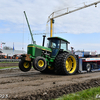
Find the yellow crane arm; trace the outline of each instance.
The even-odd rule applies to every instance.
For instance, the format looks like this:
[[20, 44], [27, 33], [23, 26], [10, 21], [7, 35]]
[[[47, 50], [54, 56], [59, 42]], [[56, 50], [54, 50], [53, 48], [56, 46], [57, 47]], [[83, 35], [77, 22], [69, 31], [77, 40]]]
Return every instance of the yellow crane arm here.
[[[55, 18], [61, 17], [62, 16], [76, 11], [89, 7], [95, 5], [95, 8], [97, 4], [100, 3], [100, 0], [99, 1], [86, 5], [85, 5], [82, 7], [80, 7], [76, 9], [70, 11], [66, 10], [68, 11], [62, 14], [57, 15], [56, 17], [54, 13], [56, 12], [53, 12], [48, 18], [47, 24], [50, 20], [50, 37], [52, 37], [53, 31], [53, 23], [55, 22], [53, 22]], [[58, 12], [59, 12], [59, 11], [58, 10]]]

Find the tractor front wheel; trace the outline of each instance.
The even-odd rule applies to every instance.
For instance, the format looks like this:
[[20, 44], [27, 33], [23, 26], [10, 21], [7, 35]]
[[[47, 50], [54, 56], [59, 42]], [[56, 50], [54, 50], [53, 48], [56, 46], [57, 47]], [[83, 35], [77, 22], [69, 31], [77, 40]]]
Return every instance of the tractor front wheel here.
[[26, 72], [30, 70], [31, 68], [31, 62], [25, 61], [20, 61], [19, 64], [19, 69], [24, 72]]
[[33, 62], [33, 65], [34, 69], [39, 70], [37, 71], [42, 71], [46, 69], [47, 65], [47, 61], [45, 60], [46, 59], [40, 56], [39, 56], [35, 58]]

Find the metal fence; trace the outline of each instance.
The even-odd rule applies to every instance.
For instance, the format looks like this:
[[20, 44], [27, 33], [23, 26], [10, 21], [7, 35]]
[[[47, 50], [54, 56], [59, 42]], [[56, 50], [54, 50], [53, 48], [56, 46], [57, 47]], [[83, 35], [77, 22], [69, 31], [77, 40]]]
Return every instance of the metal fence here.
[[17, 62], [21, 61], [21, 59], [0, 59], [0, 62]]

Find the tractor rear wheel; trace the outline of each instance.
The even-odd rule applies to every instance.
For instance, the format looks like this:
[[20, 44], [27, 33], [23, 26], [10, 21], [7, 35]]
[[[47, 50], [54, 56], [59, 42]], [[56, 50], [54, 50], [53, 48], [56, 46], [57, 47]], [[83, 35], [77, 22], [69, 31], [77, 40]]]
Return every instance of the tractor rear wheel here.
[[77, 59], [75, 55], [70, 53], [62, 53], [58, 55], [55, 60], [55, 72], [58, 74], [62, 74], [67, 75], [65, 74], [69, 75], [72, 75], [76, 73], [78, 68], [77, 65]]
[[26, 72], [30, 70], [31, 68], [31, 62], [25, 61], [24, 62], [23, 60], [19, 62], [19, 69], [24, 72]]
[[45, 59], [46, 58], [44, 58], [40, 56], [39, 56], [35, 58], [33, 62], [33, 65], [34, 69], [39, 70], [37, 71], [42, 71], [46, 69], [47, 65], [47, 63]]

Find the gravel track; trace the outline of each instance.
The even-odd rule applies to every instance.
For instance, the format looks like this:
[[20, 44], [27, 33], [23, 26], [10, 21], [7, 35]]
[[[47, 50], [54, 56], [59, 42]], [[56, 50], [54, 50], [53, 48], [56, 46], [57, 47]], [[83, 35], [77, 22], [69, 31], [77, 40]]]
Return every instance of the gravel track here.
[[[61, 75], [57, 75], [43, 74], [39, 72], [32, 69], [31, 71], [27, 72], [22, 72], [18, 69], [15, 70], [13, 69], [9, 70], [3, 70], [5, 71], [0, 70], [0, 94], [8, 94], [9, 96], [8, 100], [40, 100], [48, 100], [54, 98], [56, 98], [64, 94], [72, 93], [75, 92], [83, 90], [94, 87], [100, 86], [100, 72], [90, 73], [81, 74], [71, 75], [70, 76], [66, 75], [67, 76]], [[6, 98], [5, 100], [7, 100]]]
[[0, 67], [9, 67], [14, 66], [18, 66], [18, 63], [0, 63]]

